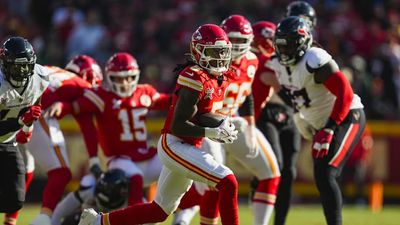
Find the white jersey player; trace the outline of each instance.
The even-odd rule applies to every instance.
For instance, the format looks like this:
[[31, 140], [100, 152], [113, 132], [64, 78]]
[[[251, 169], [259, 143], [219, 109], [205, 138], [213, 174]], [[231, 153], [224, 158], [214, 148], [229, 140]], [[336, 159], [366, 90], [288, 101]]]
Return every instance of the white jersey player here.
[[295, 123], [303, 137], [312, 141], [312, 155], [314, 159], [314, 176], [320, 195], [327, 223], [333, 225], [342, 225], [341, 211], [342, 205], [342, 198], [336, 179], [340, 174], [343, 166], [360, 137], [365, 127], [365, 117], [361, 100], [353, 91], [351, 85], [330, 55], [320, 47], [312, 47], [312, 35], [306, 21], [298, 16], [291, 16], [282, 20], [278, 25], [274, 39], [274, 44], [277, 56], [270, 63], [271, 67], [275, 72], [284, 91], [289, 95], [297, 113], [294, 117]]
[[32, 123], [39, 118], [41, 113], [40, 98], [48, 83], [46, 70], [41, 66], [36, 63], [36, 55], [33, 50], [32, 46], [27, 40], [20, 37], [12, 37], [5, 41], [0, 51], [0, 63], [1, 67], [0, 76], [0, 168], [2, 172], [0, 178], [3, 184], [0, 187], [0, 212], [13, 213], [21, 208], [25, 199], [25, 167], [15, 139], [17, 133], [22, 128], [21, 134], [26, 137], [30, 136], [33, 128]]

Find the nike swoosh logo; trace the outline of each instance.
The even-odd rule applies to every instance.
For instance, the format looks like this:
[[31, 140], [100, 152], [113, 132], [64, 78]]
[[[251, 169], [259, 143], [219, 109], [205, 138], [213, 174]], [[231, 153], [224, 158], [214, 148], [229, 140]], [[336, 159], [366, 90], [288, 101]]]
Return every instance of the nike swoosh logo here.
[[193, 71], [192, 73], [186, 72], [187, 75], [192, 76], [194, 75]]

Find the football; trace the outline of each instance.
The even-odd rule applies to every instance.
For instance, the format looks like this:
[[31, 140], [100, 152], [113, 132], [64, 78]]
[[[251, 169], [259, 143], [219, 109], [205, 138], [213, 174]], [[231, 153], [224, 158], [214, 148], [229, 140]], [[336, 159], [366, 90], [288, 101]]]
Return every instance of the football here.
[[213, 113], [205, 113], [198, 115], [197, 118], [196, 117], [197, 125], [204, 127], [219, 127], [226, 117], [222, 115]]

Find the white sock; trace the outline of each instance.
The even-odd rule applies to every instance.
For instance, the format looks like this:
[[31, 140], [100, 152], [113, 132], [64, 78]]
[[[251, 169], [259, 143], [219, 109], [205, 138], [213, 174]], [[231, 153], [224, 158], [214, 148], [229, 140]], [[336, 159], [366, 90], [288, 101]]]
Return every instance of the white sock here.
[[253, 202], [252, 207], [253, 214], [254, 218], [253, 220], [254, 220], [253, 224], [256, 225], [268, 225], [270, 219], [274, 208], [274, 205], [266, 204], [265, 203]]

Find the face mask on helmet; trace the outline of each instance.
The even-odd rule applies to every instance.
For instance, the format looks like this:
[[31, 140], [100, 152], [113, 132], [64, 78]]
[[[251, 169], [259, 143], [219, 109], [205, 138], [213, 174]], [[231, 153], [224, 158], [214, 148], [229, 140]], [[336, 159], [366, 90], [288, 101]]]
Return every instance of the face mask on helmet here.
[[229, 68], [231, 60], [231, 46], [226, 45], [224, 46], [204, 46], [198, 45], [196, 49], [201, 56], [199, 60], [199, 65], [204, 68], [208, 69], [213, 75], [219, 75], [224, 72], [226, 72]]
[[298, 62], [306, 52], [311, 46], [312, 42], [312, 36], [309, 31], [309, 28], [304, 19], [297, 17], [286, 17], [279, 25], [278, 23], [277, 31], [274, 38], [274, 47], [280, 63], [285, 66], [292, 65]]
[[110, 90], [116, 94], [121, 97], [127, 97], [131, 96], [136, 89], [139, 79], [140, 71], [136, 60], [130, 54], [126, 53], [117, 53], [111, 57], [108, 61], [106, 65], [106, 79]]
[[96, 184], [95, 191], [95, 200], [98, 205], [103, 209], [108, 210], [116, 209], [122, 207], [126, 202], [128, 198], [128, 180], [125, 175], [124, 171], [117, 169], [112, 169], [101, 175]]
[[193, 61], [197, 63], [201, 67], [208, 71], [212, 75], [217, 76], [221, 75], [229, 69], [231, 61], [231, 52], [232, 46], [225, 32], [219, 26], [212, 24], [206, 24], [201, 26], [193, 33], [191, 42], [190, 47], [191, 54]]
[[30, 43], [26, 40], [20, 37], [12, 37], [5, 42], [0, 52], [0, 63], [1, 69], [7, 81], [15, 88], [23, 87], [28, 84], [30, 78], [33, 74], [34, 68], [36, 61], [36, 56]]

